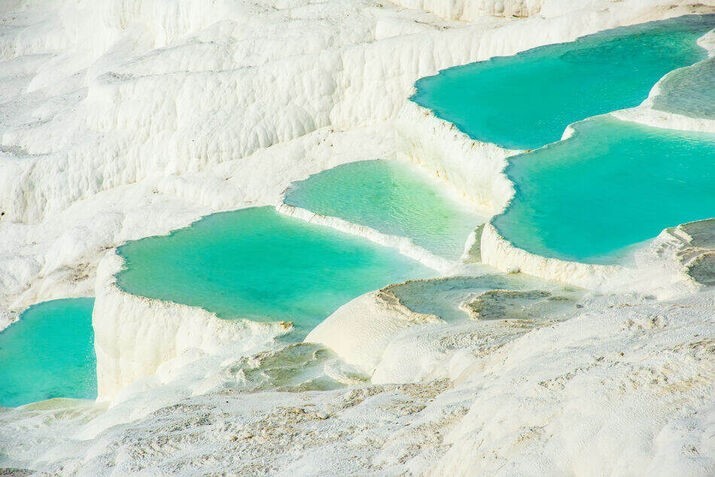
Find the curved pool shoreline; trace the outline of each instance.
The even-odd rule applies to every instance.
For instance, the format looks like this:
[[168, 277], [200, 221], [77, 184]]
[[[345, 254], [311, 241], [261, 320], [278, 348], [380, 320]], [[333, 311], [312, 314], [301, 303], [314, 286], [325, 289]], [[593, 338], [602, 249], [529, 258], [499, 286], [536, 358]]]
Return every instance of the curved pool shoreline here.
[[517, 247], [541, 256], [585, 263], [604, 264], [623, 263], [624, 254], [630, 247], [655, 237], [664, 229], [683, 223], [710, 218], [715, 206], [715, 195], [711, 192], [715, 184], [715, 134], [661, 129], [625, 121], [606, 115], [588, 119], [570, 126], [570, 132], [564, 140], [529, 153], [513, 157], [504, 172], [514, 184], [515, 194], [503, 212], [492, 219], [492, 223], [502, 236]]
[[[620, 265], [612, 269], [609, 264], [603, 268], [579, 261], [549, 254], [542, 251], [531, 251], [511, 242], [508, 235], [498, 231], [500, 218], [508, 213], [519, 193], [519, 184], [509, 177], [509, 168], [513, 166], [513, 161], [522, 159], [516, 151], [476, 139], [463, 131], [454, 132], [454, 139], [464, 143], [474, 142], [479, 144], [490, 145], [504, 150], [503, 168], [499, 173], [509, 182], [511, 191], [504, 193], [503, 208], [494, 215], [488, 225], [484, 229], [481, 247], [482, 259], [504, 270], [528, 268], [532, 273], [545, 278], [555, 278], [595, 286], [606, 283], [615, 270], [631, 268]], [[691, 118], [653, 108], [654, 99], [661, 93], [660, 89], [664, 81], [675, 71], [687, 70], [710, 60], [715, 50], [712, 39], [713, 32], [709, 30], [703, 34], [693, 35], [692, 45], [702, 53], [700, 61], [667, 72], [658, 79], [640, 104], [630, 109], [619, 108], [615, 111], [607, 111], [606, 115], [634, 123], [665, 129], [679, 129], [685, 131], [715, 132], [715, 122], [706, 118]], [[664, 223], [651, 234], [643, 235], [637, 243], [655, 238], [663, 229], [694, 220], [708, 218], [707, 214], [695, 217], [682, 217], [682, 219]], [[681, 17], [651, 24], [659, 24], [694, 20], [705, 23], [707, 27], [715, 26], [715, 15]], [[439, 112], [425, 107], [416, 101], [417, 108], [424, 111], [428, 117], [433, 117], [437, 123], [443, 123], [450, 129], [454, 129], [455, 125], [442, 118]], [[572, 137], [577, 123], [568, 123], [560, 140], [544, 147], [556, 146]], [[568, 45], [568, 43], [537, 48], [539, 50]], [[591, 36], [608, 35], [609, 30]], [[647, 24], [637, 25], [637, 29], [647, 28]], [[623, 27], [615, 30], [626, 31], [631, 27]], [[595, 275], [593, 279], [586, 278], [591, 274]], [[445, 74], [449, 69], [438, 73]], [[540, 270], [542, 268], [550, 269], [550, 271]], [[453, 68], [465, 68], [465, 65]], [[485, 160], [477, 156], [476, 160]], [[635, 248], [641, 248], [645, 245], [639, 245]], [[417, 89], [419, 94], [419, 83]]]
[[[472, 139], [512, 150], [533, 149], [558, 141], [567, 125], [590, 117], [636, 106], [646, 100], [651, 89], [665, 75], [673, 70], [695, 64], [707, 57], [707, 48], [696, 41], [715, 27], [715, 15], [687, 15], [680, 17], [615, 28], [580, 37], [571, 42], [541, 46], [509, 56], [501, 56], [478, 62], [444, 69], [437, 74], [417, 80], [411, 101], [432, 111], [437, 117], [455, 125]], [[625, 62], [619, 41], [634, 43]], [[623, 83], [617, 92], [609, 90], [607, 84], [617, 81]], [[537, 103], [538, 107], [524, 108], [519, 105], [524, 102]], [[501, 124], [506, 107], [509, 115], [509, 123]], [[671, 45], [660, 37], [669, 35], [673, 36]], [[573, 68], [582, 67], [581, 76], [573, 74]], [[604, 80], [603, 74], [616, 75], [608, 80]], [[610, 64], [609, 60], [621, 60], [621, 64]], [[471, 105], [480, 104], [476, 114]], [[565, 85], [560, 83], [567, 79], [573, 83]], [[629, 85], [626, 81], [639, 82]], [[585, 105], [584, 98], [591, 102]]]

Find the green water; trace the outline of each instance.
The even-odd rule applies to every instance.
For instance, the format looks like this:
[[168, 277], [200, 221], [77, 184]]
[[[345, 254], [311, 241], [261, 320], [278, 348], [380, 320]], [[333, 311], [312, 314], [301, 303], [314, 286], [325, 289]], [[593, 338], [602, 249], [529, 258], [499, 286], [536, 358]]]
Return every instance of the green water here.
[[261, 207], [211, 215], [168, 236], [152, 237], [128, 243], [119, 249], [127, 267], [117, 275], [118, 284], [130, 293], [204, 308], [225, 319], [246, 318], [256, 321], [292, 320], [300, 331], [309, 330], [341, 305], [366, 292], [409, 277], [431, 275], [428, 269], [388, 248], [377, 246], [358, 238], [278, 214], [273, 208]]
[[505, 213], [494, 220], [494, 224], [505, 238], [518, 247], [543, 256], [597, 263], [611, 263], [625, 247], [654, 237], [665, 228], [686, 222], [715, 216], [715, 135], [652, 128], [603, 116], [575, 124], [575, 135], [569, 139], [514, 158], [505, 171], [515, 184], [516, 194]]
[[466, 239], [475, 226], [484, 221], [455, 201], [446, 197], [435, 183], [410, 167], [394, 161], [375, 160], [347, 164], [322, 172], [294, 185], [285, 198], [286, 203], [322, 214], [341, 218], [353, 223], [365, 225], [386, 234], [408, 237], [416, 244], [446, 258], [457, 259], [463, 251]]
[[715, 119], [715, 57], [692, 66], [674, 71], [665, 78], [660, 85], [660, 94], [653, 99], [653, 108], [671, 112], [691, 117], [711, 119]]
[[57, 397], [95, 399], [96, 395], [96, 363], [93, 345], [92, 319], [93, 299], [89, 298], [51, 300], [32, 306], [22, 313], [19, 321], [0, 332], [0, 406], [15, 406]]
[[472, 138], [516, 149], [533, 149], [559, 140], [568, 124], [596, 115], [637, 105], [646, 99], [652, 86], [669, 71], [698, 62], [706, 57], [706, 52], [695, 43], [697, 39], [715, 26], [715, 15], [701, 16], [694, 15], [675, 19], [616, 29], [584, 37], [574, 42], [537, 48], [515, 55], [443, 70], [438, 75], [420, 79], [416, 84], [415, 102], [434, 111], [437, 116], [455, 124]]

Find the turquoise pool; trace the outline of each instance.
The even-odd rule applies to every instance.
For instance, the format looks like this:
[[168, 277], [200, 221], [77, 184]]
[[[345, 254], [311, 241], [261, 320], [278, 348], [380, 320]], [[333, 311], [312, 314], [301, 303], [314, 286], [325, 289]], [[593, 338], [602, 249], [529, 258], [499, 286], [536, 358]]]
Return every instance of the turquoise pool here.
[[436, 115], [455, 124], [472, 138], [515, 149], [533, 149], [559, 140], [569, 124], [589, 117], [640, 104], [658, 80], [672, 70], [698, 62], [706, 57], [706, 51], [696, 44], [697, 39], [715, 26], [715, 15], [695, 15], [616, 29], [584, 37], [574, 42], [540, 47], [519, 54], [447, 69], [435, 76], [419, 79], [413, 101], [434, 111]]
[[516, 193], [505, 213], [495, 219], [494, 224], [504, 237], [518, 247], [543, 256], [596, 263], [611, 263], [618, 260], [623, 248], [654, 237], [665, 228], [686, 222], [715, 216], [715, 134], [689, 133], [648, 127], [603, 116], [575, 124], [575, 135], [565, 141], [513, 158], [506, 172], [515, 185]]
[[95, 399], [97, 394], [96, 383], [96, 363], [93, 344], [92, 313], [94, 301], [91, 297], [48, 301], [32, 306], [22, 313], [20, 320], [0, 333], [0, 406], [11, 407], [52, 398], [76, 398]]
[[246, 318], [257, 321], [288, 320], [294, 322], [299, 331], [309, 330], [341, 305], [363, 293], [409, 277], [423, 277], [432, 274], [430, 270], [388, 248], [374, 245], [358, 238], [278, 214], [272, 207], [261, 207], [211, 215], [185, 228], [164, 236], [153, 237], [131, 242], [119, 248], [120, 255], [124, 257], [126, 268], [116, 276], [120, 287], [133, 294], [201, 307], [225, 319]]
[[446, 258], [458, 259], [463, 251], [466, 240], [472, 230], [484, 220], [472, 213], [465, 207], [444, 195], [433, 181], [406, 165], [395, 161], [375, 160], [350, 163], [322, 172], [294, 185], [286, 196], [285, 203], [322, 214], [341, 218], [350, 222], [367, 226], [386, 234], [408, 237], [416, 244]]

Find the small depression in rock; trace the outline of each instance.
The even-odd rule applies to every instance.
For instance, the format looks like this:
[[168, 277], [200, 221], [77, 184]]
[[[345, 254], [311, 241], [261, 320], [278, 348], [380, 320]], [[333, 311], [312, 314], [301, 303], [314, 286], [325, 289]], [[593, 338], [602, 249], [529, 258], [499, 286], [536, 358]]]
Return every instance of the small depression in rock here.
[[522, 274], [488, 274], [479, 276], [452, 277], [421, 280], [411, 280], [404, 283], [389, 286], [382, 292], [391, 294], [412, 312], [434, 315], [448, 322], [455, 322], [469, 319], [484, 320], [507, 319], [538, 319], [542, 318], [563, 319], [576, 311], [578, 300], [583, 293], [577, 289], [565, 288], [558, 284], [536, 279]]

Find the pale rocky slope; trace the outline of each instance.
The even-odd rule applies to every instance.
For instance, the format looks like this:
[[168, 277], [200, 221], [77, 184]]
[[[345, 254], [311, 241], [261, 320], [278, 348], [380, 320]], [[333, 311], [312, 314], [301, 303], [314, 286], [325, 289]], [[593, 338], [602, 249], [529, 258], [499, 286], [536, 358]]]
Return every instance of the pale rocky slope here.
[[[91, 2], [11, 1], [0, 5], [0, 257], [0, 319], [7, 323], [29, 304], [57, 297], [97, 295], [94, 321], [105, 403], [51, 403], [0, 412], [0, 466], [29, 468], [61, 474], [106, 475], [217, 472], [316, 474], [420, 474], [575, 475], [712, 475], [715, 458], [713, 295], [682, 273], [699, 244], [685, 229], [665, 232], [643, 255], [647, 273], [618, 282], [618, 295], [590, 296], [575, 318], [532, 326], [506, 321], [451, 324], [415, 316], [403, 308], [379, 308], [372, 293], [346, 305], [322, 326], [338, 326], [346, 311], [373, 354], [360, 363], [311, 344], [288, 348], [272, 340], [287, 330], [279, 325], [230, 327], [202, 311], [126, 295], [111, 283], [117, 264], [113, 249], [124, 241], [167, 232], [213, 212], [257, 205], [278, 205], [290, 182], [345, 162], [383, 157], [409, 160], [434, 173], [442, 183], [487, 216], [500, 212], [513, 191], [501, 171], [510, 152], [474, 141], [407, 101], [416, 79], [446, 67], [573, 38], [605, 28], [714, 9], [713, 2], [665, 0], [502, 2], [479, 1], [413, 2], [275, 0], [154, 2], [106, 0]], [[605, 282], [580, 268], [575, 274], [557, 266], [552, 277], [598, 288]], [[492, 263], [504, 269], [528, 269], [509, 249]], [[341, 354], [328, 332], [320, 342]], [[144, 328], [147, 319], [163, 325]]]

